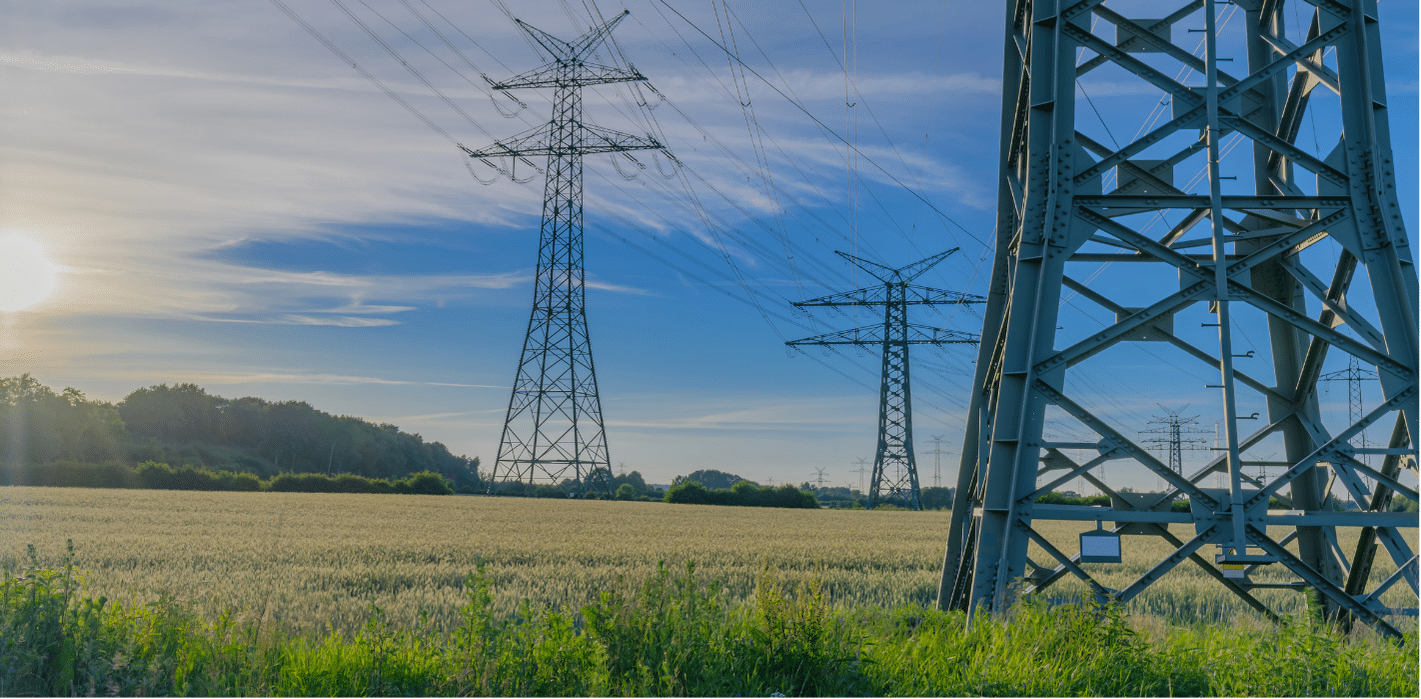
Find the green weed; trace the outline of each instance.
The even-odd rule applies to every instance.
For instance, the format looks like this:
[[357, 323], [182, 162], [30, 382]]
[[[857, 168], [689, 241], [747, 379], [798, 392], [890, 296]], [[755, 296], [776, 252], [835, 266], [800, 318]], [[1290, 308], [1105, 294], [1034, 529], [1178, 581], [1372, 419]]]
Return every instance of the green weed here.
[[677, 575], [663, 566], [636, 584], [620, 584], [580, 610], [523, 601], [513, 615], [497, 615], [494, 584], [481, 565], [463, 584], [465, 602], [452, 629], [421, 614], [414, 623], [393, 624], [381, 607], [371, 604], [364, 627], [353, 633], [292, 631], [231, 608], [210, 621], [170, 596], [136, 606], [87, 597], [71, 548], [64, 565], [43, 569], [31, 548], [27, 565], [0, 578], [0, 695], [418, 696], [770, 696], [1099, 696], [1417, 696], [1417, 637], [1412, 631], [1400, 645], [1366, 636], [1348, 637], [1305, 614], [1276, 627], [1230, 628], [1214, 624], [1140, 630], [1120, 608], [1088, 602], [1051, 607], [1042, 601], [1019, 600], [1005, 616], [967, 615], [918, 608], [835, 610], [828, 605], [820, 581], [788, 582], [772, 567], [761, 571], [751, 602], [733, 602], [717, 582], [698, 575], [693, 564]]

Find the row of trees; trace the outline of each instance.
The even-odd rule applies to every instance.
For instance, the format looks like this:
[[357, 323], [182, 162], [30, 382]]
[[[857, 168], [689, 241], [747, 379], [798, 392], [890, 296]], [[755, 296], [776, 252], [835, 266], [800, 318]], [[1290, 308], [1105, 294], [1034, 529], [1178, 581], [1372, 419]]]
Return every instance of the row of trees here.
[[696, 481], [687, 480], [668, 489], [665, 496], [665, 502], [681, 504], [699, 504], [791, 508], [819, 509], [820, 505], [814, 495], [789, 484], [778, 487], [760, 486], [746, 480], [741, 480], [728, 489], [710, 489]]
[[[812, 495], [822, 507], [844, 509], [854, 508], [861, 509], [867, 507], [868, 497], [860, 490], [839, 486], [817, 487], [805, 481], [796, 489]], [[690, 483], [699, 484], [709, 491], [734, 489], [739, 483], [749, 483], [757, 487], [762, 487], [758, 483], [734, 474], [712, 469], [694, 471], [688, 475], [675, 477], [671, 489]], [[921, 507], [926, 510], [952, 508], [953, 489], [940, 487], [925, 487], [920, 490]], [[909, 503], [890, 499], [879, 504], [886, 509], [910, 509]]]
[[[582, 482], [574, 479], [565, 479], [560, 483], [555, 485], [550, 483], [526, 483], [515, 481], [500, 481], [494, 484], [490, 494], [502, 496], [564, 499], [571, 497], [580, 497], [585, 489]], [[608, 477], [608, 489], [612, 494], [612, 499], [626, 500], [651, 501], [662, 497], [661, 491], [648, 485], [641, 474], [635, 470], [628, 473]], [[587, 498], [599, 499], [604, 496], [595, 489], [587, 491]]]
[[59, 460], [86, 463], [112, 462], [132, 465], [149, 461], [252, 474], [265, 479], [284, 473], [348, 474], [392, 481], [423, 471], [438, 473], [464, 492], [482, 491], [477, 458], [455, 456], [439, 442], [426, 442], [417, 434], [404, 433], [393, 424], [374, 424], [351, 416], [334, 416], [297, 401], [273, 402], [253, 397], [230, 399], [208, 393], [196, 384], [160, 385], [137, 389], [116, 405], [88, 399], [73, 387], [57, 393], [27, 375], [0, 379], [0, 481], [25, 482], [24, 470]]
[[145, 462], [133, 467], [114, 461], [95, 463], [57, 460], [48, 464], [32, 465], [22, 471], [6, 473], [0, 485], [9, 485], [207, 491], [335, 493], [416, 494], [449, 495], [454, 493], [451, 483], [443, 476], [425, 471], [396, 480], [368, 478], [352, 474], [282, 473], [264, 481], [252, 473], [210, 469], [188, 465], [174, 467], [165, 463]]

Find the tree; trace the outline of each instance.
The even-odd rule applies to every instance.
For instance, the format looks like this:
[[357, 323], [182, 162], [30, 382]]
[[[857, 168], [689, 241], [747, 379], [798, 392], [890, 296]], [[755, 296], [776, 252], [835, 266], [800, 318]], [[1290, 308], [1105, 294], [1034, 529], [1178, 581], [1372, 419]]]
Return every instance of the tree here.
[[633, 500], [637, 498], [638, 494], [633, 486], [629, 483], [623, 483], [616, 489], [615, 498], [618, 500]]
[[709, 489], [729, 489], [734, 487], [736, 483], [747, 480], [733, 474], [711, 469], [698, 470], [684, 477], [679, 476], [673, 481], [672, 486], [678, 485], [686, 481], [692, 481], [700, 484]]

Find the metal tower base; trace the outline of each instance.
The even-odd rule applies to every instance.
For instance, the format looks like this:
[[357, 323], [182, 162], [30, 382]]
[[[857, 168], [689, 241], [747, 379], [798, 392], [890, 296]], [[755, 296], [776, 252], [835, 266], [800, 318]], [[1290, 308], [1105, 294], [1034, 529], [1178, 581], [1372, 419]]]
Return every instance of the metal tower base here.
[[[1187, 560], [1258, 610], [1268, 610], [1226, 566], [1278, 565], [1321, 600], [1327, 614], [1362, 620], [1384, 634], [1396, 635], [1380, 596], [1399, 582], [1417, 593], [1417, 556], [1399, 527], [1417, 527], [1417, 515], [1387, 512], [1393, 492], [1416, 499], [1417, 371], [1417, 276], [1396, 197], [1375, 1], [1312, 0], [1296, 9], [1306, 29], [1290, 31], [1295, 9], [1282, 0], [1196, 1], [1138, 13], [1139, 2], [1008, 0], [999, 199], [994, 266], [939, 597], [941, 608], [1004, 610], [1016, 589], [1035, 595], [1068, 575], [1080, 579], [1102, 600], [1128, 601]], [[1128, 437], [1140, 424], [1118, 400], [1173, 402], [1183, 398], [1224, 427], [1225, 446], [1205, 466], [1178, 474]], [[1042, 520], [1107, 521], [1116, 535], [1161, 537], [1174, 551], [1122, 589], [1105, 587], [1071, 541], [1051, 541], [1036, 524]], [[1334, 364], [1352, 357], [1376, 373], [1375, 398], [1356, 421], [1319, 405], [1318, 381], [1331, 352]], [[1112, 497], [1109, 509], [1038, 505], [1039, 497], [1074, 478], [1086, 478]], [[1392, 432], [1380, 469], [1362, 464], [1349, 440], [1372, 424]], [[1116, 97], [1101, 114], [1078, 79], [1097, 69], [1129, 97]], [[1121, 481], [1131, 472], [1168, 483], [1165, 493], [1131, 495]], [[1282, 463], [1275, 478], [1256, 479], [1244, 470], [1268, 456]], [[1398, 572], [1384, 579], [1371, 575], [1377, 544]], [[1342, 552], [1343, 527], [1362, 531], [1357, 549]], [[1217, 470], [1227, 475], [1227, 489], [1202, 486]], [[1350, 497], [1360, 511], [1333, 512], [1333, 503]], [[1146, 112], [1155, 116], [1128, 142], [1114, 139], [1134, 132]], [[1170, 505], [1184, 497], [1189, 510], [1174, 513]], [[1217, 557], [1200, 556], [1205, 546], [1218, 546]], [[1257, 340], [1257, 356], [1239, 348]], [[1196, 385], [1190, 371], [1212, 375]]]

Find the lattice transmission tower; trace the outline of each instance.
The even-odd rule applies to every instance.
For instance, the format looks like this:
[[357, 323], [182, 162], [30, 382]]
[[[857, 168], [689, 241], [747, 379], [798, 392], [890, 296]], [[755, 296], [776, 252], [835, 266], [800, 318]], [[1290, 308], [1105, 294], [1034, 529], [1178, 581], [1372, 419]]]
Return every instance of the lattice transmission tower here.
[[663, 148], [653, 137], [639, 137], [585, 123], [580, 89], [584, 86], [646, 80], [638, 71], [592, 63], [590, 56], [629, 12], [625, 12], [567, 43], [516, 19], [518, 25], [552, 60], [548, 64], [492, 86], [496, 90], [554, 87], [552, 119], [544, 125], [479, 150], [463, 149], [470, 156], [504, 173], [495, 160], [546, 156], [546, 179], [533, 303], [490, 484], [491, 492], [507, 481], [577, 484], [570, 496], [585, 496], [591, 490], [610, 498], [610, 462], [586, 318], [583, 243], [583, 155]]
[[[1345, 381], [1348, 389], [1348, 422], [1353, 425], [1363, 417], [1363, 383], [1378, 378], [1375, 372], [1362, 369], [1355, 356], [1349, 356], [1349, 364], [1347, 369], [1323, 374], [1318, 380], [1328, 382]], [[1367, 432], [1363, 430], [1349, 442], [1354, 446], [1365, 450], [1368, 446]], [[1370, 459], [1365, 454], [1361, 459], [1370, 466]], [[1370, 480], [1364, 477], [1370, 487]]]
[[1164, 452], [1168, 460], [1167, 467], [1177, 474], [1184, 474], [1183, 459], [1183, 452], [1187, 450], [1206, 450], [1207, 440], [1185, 436], [1210, 433], [1198, 428], [1198, 416], [1180, 416], [1187, 406], [1173, 411], [1160, 407], [1166, 414], [1162, 416], [1155, 415], [1148, 424], [1160, 426], [1155, 428], [1139, 431], [1143, 435], [1153, 435], [1139, 442]]
[[869, 510], [884, 501], [897, 500], [916, 510], [921, 510], [920, 487], [913, 448], [909, 370], [909, 345], [935, 345], [975, 343], [979, 340], [972, 334], [909, 323], [906, 310], [913, 305], [940, 305], [980, 303], [983, 297], [911, 284], [913, 280], [958, 250], [955, 248], [901, 268], [893, 269], [841, 252], [835, 252], [884, 284], [794, 303], [798, 308], [859, 306], [884, 308], [884, 323], [786, 342], [791, 347], [840, 345], [879, 346], [882, 356], [877, 448], [867, 496]]
[[941, 487], [941, 457], [943, 453], [942, 445], [945, 440], [942, 435], [933, 435], [929, 443], [934, 445], [933, 456], [934, 454], [934, 476], [933, 487]]
[[[1400, 581], [1417, 593], [1417, 557], [1401, 527], [1416, 527], [1417, 515], [1385, 512], [1393, 491], [1415, 497], [1414, 479], [1417, 429], [1417, 276], [1396, 193], [1376, 1], [1370, 0], [1260, 0], [1169, 2], [1007, 0], [998, 207], [993, 266], [938, 604], [975, 613], [1006, 608], [1017, 589], [1031, 596], [1071, 576], [1101, 599], [1127, 602], [1182, 562], [1199, 566], [1251, 607], [1274, 616], [1247, 578], [1227, 579], [1219, 566], [1273, 566], [1322, 602], [1318, 609], [1396, 636], [1390, 609], [1380, 597]], [[1119, 399], [1185, 400], [1223, 427], [1222, 452], [1199, 469], [1179, 474], [1125, 435], [1139, 426]], [[1105, 521], [1116, 535], [1160, 537], [1173, 551], [1121, 590], [1102, 585], [1072, 540], [1049, 536], [1049, 520]], [[1342, 352], [1376, 373], [1380, 398], [1338, 432], [1328, 431], [1316, 393], [1328, 352]], [[1037, 504], [1039, 496], [1112, 460], [1109, 510]], [[1048, 418], [1098, 436], [1092, 457], [1078, 464], [1061, 451], [1082, 447], [1042, 439]], [[1144, 473], [1164, 479], [1166, 493], [1123, 498], [1121, 484]], [[1385, 448], [1358, 449], [1349, 443], [1362, 430], [1385, 419], [1392, 436]], [[1288, 464], [1260, 482], [1244, 474], [1243, 465], [1276, 451]], [[1364, 508], [1357, 513], [1327, 510], [1329, 474]], [[1332, 549], [1343, 526], [1363, 532], [1348, 567]], [[1372, 555], [1389, 556], [1398, 573], [1380, 581], [1370, 576]], [[1256, 356], [1235, 353], [1236, 341], [1265, 338]], [[1240, 415], [1264, 414], [1250, 433], [1240, 432]], [[1202, 487], [1209, 474], [1226, 472], [1227, 488]], [[1359, 452], [1386, 456], [1377, 470], [1355, 458]], [[1065, 473], [1042, 480], [1043, 456]], [[1030, 544], [1040, 546], [1045, 560], [1028, 561]], [[1178, 499], [1188, 499], [1188, 511], [1171, 511]], [[1199, 554], [1205, 545], [1218, 546], [1212, 559]], [[1289, 509], [1268, 510], [1271, 497]], [[1369, 492], [1361, 476], [1377, 480]]]

